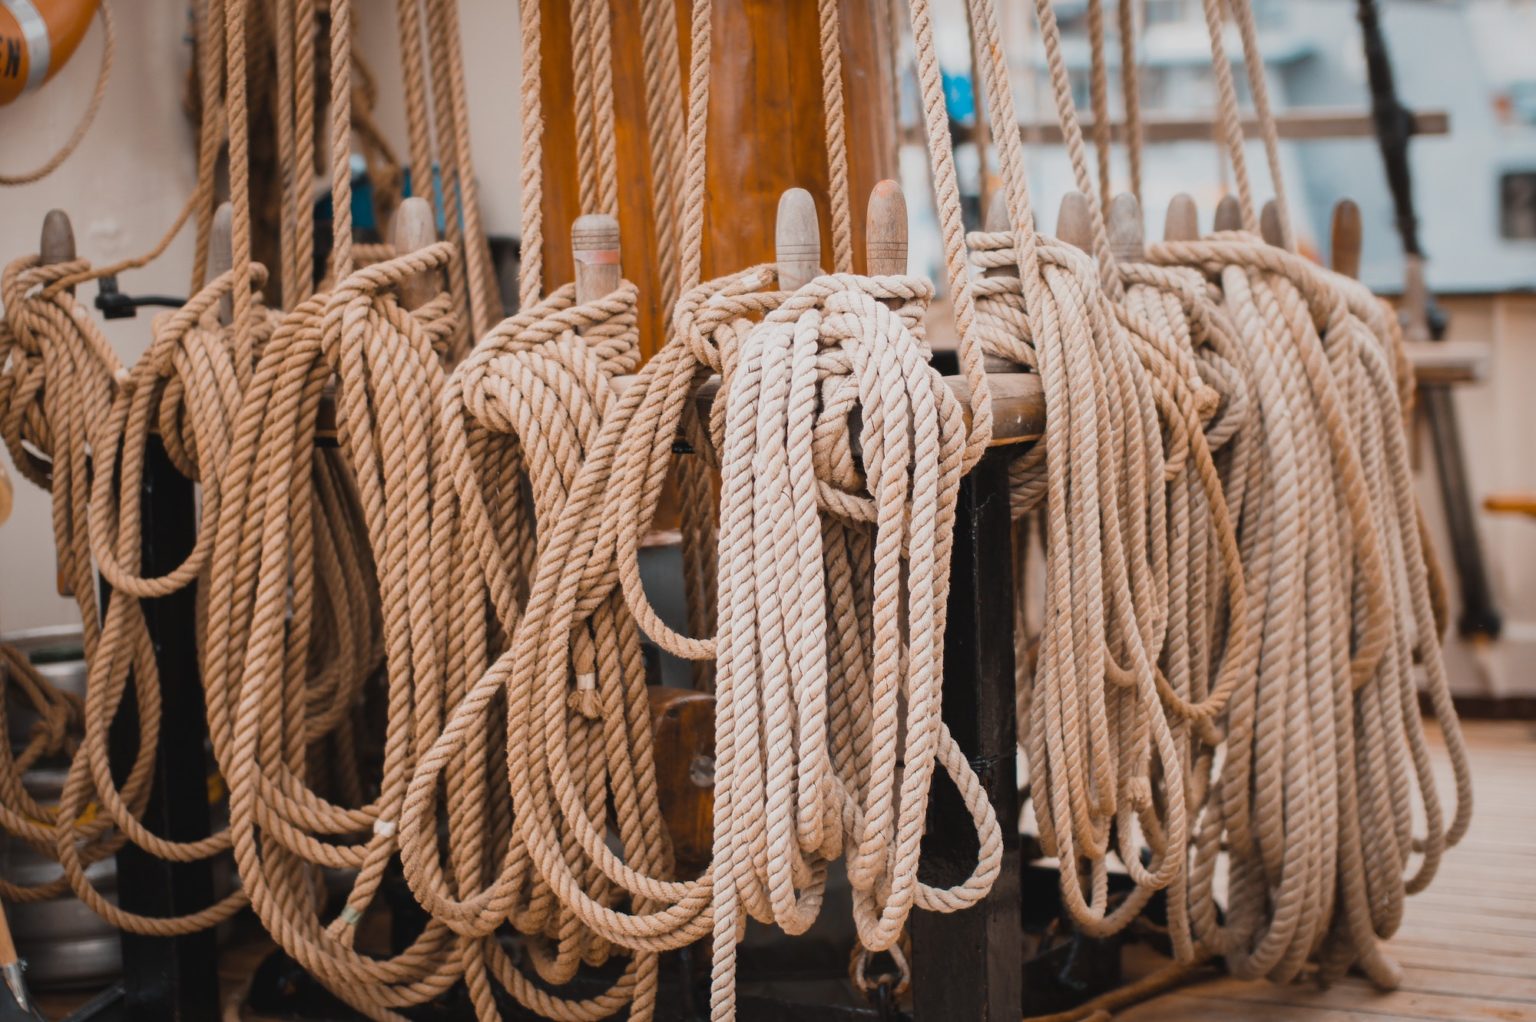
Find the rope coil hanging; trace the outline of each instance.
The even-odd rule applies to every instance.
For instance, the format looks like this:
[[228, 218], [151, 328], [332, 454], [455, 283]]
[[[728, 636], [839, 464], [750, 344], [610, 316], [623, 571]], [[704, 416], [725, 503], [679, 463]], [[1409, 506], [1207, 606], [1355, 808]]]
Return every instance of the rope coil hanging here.
[[[52, 491], [61, 577], [80, 604], [91, 681], [83, 703], [51, 691], [8, 649], [7, 685], [40, 716], [28, 746], [0, 761], [0, 824], [64, 865], [59, 881], [0, 893], [25, 901], [71, 890], [117, 926], [162, 935], [212, 926], [249, 902], [275, 940], [329, 989], [371, 1018], [394, 1018], [463, 981], [479, 1018], [498, 1018], [504, 995], [551, 1019], [653, 1016], [663, 953], [711, 937], [713, 1018], [734, 1017], [736, 948], [749, 917], [800, 933], [818, 917], [831, 863], [845, 859], [861, 948], [899, 950], [909, 910], [960, 911], [984, 897], [1001, 869], [1002, 832], [975, 774], [941, 721], [938, 695], [958, 480], [984, 455], [993, 429], [987, 370], [1038, 373], [1048, 405], [1044, 440], [1011, 464], [1014, 513], [1043, 535], [1044, 628], [1020, 635], [1019, 730], [1042, 847], [1058, 858], [1066, 912], [1083, 933], [1110, 936], [1167, 890], [1170, 940], [1181, 967], [1221, 954], [1234, 974], [1288, 980], [1315, 961], [1326, 979], [1357, 965], [1386, 987], [1396, 970], [1379, 946], [1469, 823], [1470, 785], [1441, 655], [1432, 570], [1412, 489], [1401, 416], [1413, 387], [1395, 321], [1365, 289], [1296, 257], [1250, 4], [1206, 0], [1221, 126], [1240, 195], [1205, 238], [1180, 204], [1162, 243], [1144, 244], [1137, 200], [1112, 196], [1104, 9], [1088, 4], [1097, 172], [1090, 168], [1050, 0], [1035, 4], [1075, 183], [1052, 239], [1037, 231], [994, 3], [968, 0], [1004, 189], [984, 231], [965, 236], [928, 0], [910, 0], [917, 78], [965, 389], [962, 396], [932, 368], [922, 325], [934, 290], [870, 248], [869, 275], [855, 276], [838, 4], [817, 4], [834, 272], [822, 273], [813, 213], [792, 192], [780, 263], [702, 280], [712, 3], [692, 3], [686, 108], [672, 4], [644, 5], [645, 105], [659, 252], [658, 295], [620, 280], [607, 221], [578, 224], [578, 282], [544, 293], [540, 2], [522, 2], [523, 260], [520, 312], [498, 324], [478, 210], [455, 4], [406, 0], [397, 5], [413, 187], [388, 246], [353, 238], [351, 148], [360, 139], [388, 193], [394, 157], [370, 117], [374, 88], [353, 44], [351, 2], [210, 0], [199, 19], [200, 183], [175, 227], [197, 214], [196, 295], [156, 323], [147, 355], [126, 369], [69, 289], [115, 269], [23, 258], [5, 270], [0, 432], [23, 474]], [[199, 842], [168, 842], [141, 825], [159, 732], [158, 676], [140, 601], [196, 584], [210, 736], [230, 792], [230, 829]], [[697, 687], [715, 692], [714, 862], [689, 880], [674, 859], [660, 802], [641, 636], [694, 664]], [[590, 214], [618, 211], [611, 11], [603, 0], [570, 6], [580, 204]], [[102, 900], [84, 870], [128, 841], [171, 861], [234, 852], [241, 888], [191, 917], [146, 920]], [[193, 553], [167, 574], [144, 577], [137, 503], [150, 432], [204, 495]], [[251, 116], [265, 61], [274, 65], [281, 218], [275, 275], [286, 310], [266, 304], [267, 271], [252, 255]], [[919, 844], [936, 766], [958, 787], [979, 840], [971, 877], [942, 891], [918, 881]], [[687, 634], [663, 621], [640, 579], [640, 549], [668, 484], [682, 492]], [[1278, 202], [1255, 209], [1222, 29], [1226, 8], [1236, 17]], [[408, 945], [382, 957], [359, 935], [395, 860], [430, 921]], [[309, 202], [317, 107], [326, 111], [334, 233], [329, 270], [316, 274]], [[1452, 754], [1457, 805], [1441, 806], [1416, 702], [1421, 677]], [[137, 759], [118, 785], [104, 741], [131, 677], [140, 713]], [[1143, 175], [1130, 5], [1118, 11], [1133, 194]], [[43, 754], [72, 759], [60, 807], [38, 807], [19, 778]], [[232, 265], [220, 273], [212, 180], [224, 140], [230, 164]], [[671, 340], [642, 367], [637, 322], [646, 299], [673, 308]], [[382, 706], [383, 762], [367, 763], [362, 703]], [[315, 448], [322, 408], [335, 408], [336, 448]], [[596, 993], [572, 980], [624, 954]], [[1110, 897], [1115, 866], [1130, 874], [1132, 893]], [[1215, 898], [1219, 864], [1231, 872], [1226, 905]], [[316, 97], [316, 64], [329, 63], [328, 97]], [[96, 571], [120, 597], [98, 607]]]

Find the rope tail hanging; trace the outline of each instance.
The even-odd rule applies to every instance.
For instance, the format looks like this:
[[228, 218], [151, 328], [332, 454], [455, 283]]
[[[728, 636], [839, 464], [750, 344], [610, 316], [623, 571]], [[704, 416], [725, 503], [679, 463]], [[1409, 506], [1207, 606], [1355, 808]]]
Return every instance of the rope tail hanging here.
[[[246, 903], [239, 891], [186, 916], [151, 918], [127, 912], [98, 892], [85, 871], [128, 841], [165, 860], [188, 861], [216, 856], [230, 847], [227, 831], [196, 842], [175, 842], [149, 832], [139, 820], [145, 811], [160, 732], [160, 677], [140, 598], [166, 596], [198, 580], [207, 562], [205, 532], [183, 563], [156, 579], [140, 575], [140, 500], [147, 442], [153, 429], [178, 471], [204, 484], [204, 512], [210, 519], [218, 505], [217, 469], [227, 446], [226, 423], [240, 388], [229, 333], [214, 312], [237, 288], [233, 274], [223, 274], [178, 311], [155, 319], [149, 351], [130, 369], [123, 367], [75, 293], [76, 285], [144, 265], [157, 258], [213, 189], [212, 166], [200, 163], [198, 186], [170, 230], [148, 254], [100, 268], [76, 258], [68, 218], [55, 211], [45, 221], [42, 254], [12, 263], [4, 279], [6, 322], [0, 333], [0, 406], [5, 407], [3, 434], [14, 459], [30, 479], [51, 491], [60, 592], [74, 597], [81, 616], [88, 679], [86, 700], [76, 713], [50, 715], [64, 731], [53, 736], [54, 750], [69, 752], [67, 779], [57, 808], [39, 809], [22, 787], [25, 759], [10, 761], [5, 783], [7, 829], [61, 862], [61, 877], [29, 889], [7, 884], [8, 894], [25, 901], [53, 897], [67, 889], [115, 926], [135, 932], [165, 936], [195, 932], [228, 918]], [[138, 717], [137, 747], [123, 784], [117, 785], [108, 757], [108, 733], [128, 686], [130, 671]], [[119, 598], [99, 603], [96, 572]], [[25, 684], [29, 701], [54, 701]]]
[[[692, 14], [681, 283], [674, 338], [619, 392], [611, 379], [633, 361], [633, 290], [627, 285], [577, 304], [566, 288], [539, 300], [538, 47], [525, 44], [525, 311], [491, 333], [450, 380], [444, 423], [466, 525], [510, 644], [468, 688], [418, 765], [406, 798], [403, 852], [413, 891], [458, 933], [480, 939], [502, 919], [552, 942], [552, 955], [530, 958], [545, 981], [569, 980], [580, 943], [562, 913], [597, 940], [635, 951], [634, 963], [603, 997], [560, 1010], [593, 1018], [632, 996], [631, 1017], [647, 1017], [654, 1001], [654, 953], [715, 933], [713, 1013], [723, 1019], [734, 1013], [734, 948], [746, 912], [800, 931], [816, 916], [827, 861], [849, 856], [862, 941], [872, 948], [895, 944], [912, 905], [953, 911], [980, 898], [999, 869], [1001, 836], [974, 776], [939, 721], [937, 700], [948, 542], [956, 486], [968, 452], [985, 446], [989, 420], [979, 351], [967, 333], [966, 363], [975, 374], [970, 430], [957, 400], [928, 366], [919, 326], [929, 290], [910, 278], [822, 277], [793, 293], [769, 266], [700, 284], [711, 4], [698, 0]], [[672, 654], [717, 663], [715, 858], [699, 880], [670, 880], [654, 798], [635, 626]], [[636, 552], [655, 511], [680, 427], [701, 458], [719, 458], [729, 502], [721, 523], [731, 574], [722, 573], [716, 638], [686, 637], [663, 624], [640, 587]], [[433, 796], [499, 699], [504, 700], [513, 836], [497, 879], [457, 892], [439, 865]], [[915, 862], [934, 762], [949, 770], [969, 802], [981, 837], [982, 856], [970, 881], [948, 892], [917, 885]], [[486, 485], [500, 433], [520, 437], [540, 538], [523, 597]], [[792, 531], [777, 507], [737, 485], [761, 457], [792, 481]], [[695, 387], [713, 370], [722, 377], [708, 432], [689, 433]], [[944, 203], [951, 246], [962, 245], [952, 163], [944, 137], [935, 168], [950, 182]], [[529, 1007], [550, 1008], [521, 976], [491, 955], [490, 973]], [[926, 3], [917, 5], [926, 54], [925, 97], [943, 117]], [[761, 398], [761, 370], [743, 357], [767, 359], [796, 396]], [[800, 651], [808, 675], [776, 669], [759, 682], [752, 663], [781, 663], [772, 650]], [[862, 406], [864, 478], [851, 473], [853, 442], [845, 420]], [[623, 859], [606, 845], [605, 786], [615, 792]], [[764, 761], [750, 751], [799, 715], [798, 739], [771, 738]], [[524, 8], [524, 41], [538, 39], [536, 9]], [[964, 251], [953, 252], [957, 295], [964, 295]], [[835, 652], [824, 629], [826, 619], [846, 623]], [[836, 101], [828, 101], [831, 144], [840, 148]], [[835, 66], [823, 69], [829, 97], [841, 84]], [[626, 834], [627, 803], [638, 809], [640, 826]], [[772, 570], [781, 589], [754, 588]], [[596, 731], [607, 754], [585, 749]], [[612, 907], [627, 892], [629, 911]]]
[[[1219, 289], [1223, 339], [1201, 363], [1210, 377], [1236, 378], [1243, 388], [1222, 385], [1224, 410], [1207, 426], [1208, 442], [1235, 423], [1221, 468], [1230, 511], [1237, 520], [1251, 634], [1258, 636], [1258, 666], [1231, 691], [1221, 770], [1210, 782], [1197, 820], [1189, 890], [1194, 937], [1208, 953], [1224, 954], [1234, 974], [1288, 979], [1313, 958], [1330, 978], [1358, 965], [1381, 987], [1395, 986], [1400, 973], [1377, 946], [1401, 921], [1403, 894], [1426, 887], [1445, 848], [1465, 833], [1471, 809], [1465, 750], [1448, 695], [1421, 529], [1406, 457], [1402, 409], [1411, 396], [1411, 377], [1392, 315], [1359, 285], [1289, 254], [1296, 244], [1284, 203], [1279, 152], [1251, 7], [1245, 0], [1228, 4], [1236, 17], [1277, 200], [1259, 217], [1252, 197], [1231, 70], [1224, 52], [1221, 4], [1205, 3], [1218, 96], [1219, 121], [1238, 188], [1237, 212], [1247, 231], [1218, 233], [1199, 241], [1187, 211], [1167, 242], [1147, 248], [1148, 261], [1181, 273], [1191, 268]], [[1458, 804], [1447, 823], [1431, 770], [1416, 697], [1422, 677], [1451, 755]], [[1213, 889], [1221, 847], [1229, 857], [1229, 899], [1225, 922], [1218, 922]], [[1243, 389], [1254, 408], [1245, 421], [1232, 416]], [[1415, 837], [1415, 802], [1422, 813], [1423, 836]], [[1262, 219], [1265, 241], [1253, 236]]]
[[[736, 1017], [738, 948], [750, 919], [796, 935], [815, 924], [841, 861], [861, 954], [902, 951], [911, 910], [959, 912], [985, 898], [1003, 866], [1003, 832], [975, 772], [941, 718], [951, 545], [960, 484], [992, 442], [991, 372], [1037, 373], [1047, 406], [1043, 440], [1009, 464], [1018, 535], [1040, 534], [1044, 604], [1038, 635], [1019, 624], [1018, 725], [1041, 847], [1058, 861], [1064, 912], [1079, 933], [1109, 938], [1165, 891], [1175, 977], [1220, 956], [1232, 975], [1289, 981], [1312, 967], [1327, 981], [1357, 967], [1385, 989], [1400, 977], [1381, 945], [1471, 822], [1467, 757], [1447, 688], [1433, 569], [1414, 497], [1403, 422], [1414, 384], [1393, 314], [1358, 283], [1302, 260], [1283, 191], [1281, 157], [1250, 0], [1204, 0], [1221, 136], [1237, 190], [1204, 237], [1187, 196], [1170, 205], [1162, 242], [1146, 242], [1140, 203], [1144, 166], [1133, 4], [1117, 5], [1129, 194], [1115, 194], [1107, 11], [1086, 4], [1094, 159], [1075, 107], [1056, 4], [1034, 3], [1073, 181], [1052, 237], [1038, 230], [995, 0], [966, 0], [1001, 186], [982, 230], [966, 236], [930, 0], [908, 0], [916, 81], [962, 380], [937, 373], [924, 329], [936, 288], [905, 270], [905, 206], [889, 181], [871, 199], [865, 275], [856, 266], [841, 12], [837, 0], [816, 3], [832, 266], [824, 271], [815, 199], [795, 188], [780, 200], [777, 261], [704, 278], [714, 4], [692, 0], [685, 48], [671, 0], [639, 7], [657, 288], [646, 295], [620, 275], [616, 12], [608, 0], [572, 0], [570, 105], [576, 154], [575, 282], [552, 288], [544, 272], [545, 128], [544, 3], [520, 0], [522, 271], [517, 314], [501, 320], [469, 143], [465, 72], [456, 0], [396, 0], [410, 183], [373, 116], [379, 91], [356, 40], [352, 0], [205, 0], [196, 22], [197, 184], [174, 225], [149, 254], [101, 268], [76, 258], [65, 220], [50, 216], [41, 253], [11, 262], [0, 279], [0, 434], [22, 474], [50, 492], [60, 585], [78, 604], [89, 676], [83, 700], [55, 691], [15, 649], [0, 648], [7, 695], [38, 718], [24, 746], [0, 748], [0, 827], [61, 863], [58, 878], [32, 886], [0, 880], [0, 897], [29, 902], [71, 893], [119, 928], [163, 937], [208, 929], [249, 905], [279, 947], [367, 1018], [393, 1020], [463, 984], [478, 1019], [499, 1019], [506, 1003], [568, 1022], [657, 1014], [663, 952], [710, 940], [712, 1019]], [[193, 587], [211, 747], [229, 791], [229, 827], [201, 841], [171, 841], [143, 824], [162, 725], [157, 660], [142, 602]], [[702, 870], [671, 846], [660, 789], [643, 640], [693, 664], [695, 688], [714, 695], [713, 858]], [[146, 353], [124, 366], [74, 288], [158, 258], [190, 218], [197, 228], [188, 303], [154, 320]], [[128, 843], [175, 862], [232, 854], [240, 885], [188, 916], [154, 919], [122, 910], [94, 887], [87, 870]], [[152, 443], [202, 492], [197, 533], [181, 564], [152, 573], [143, 556], [142, 492]], [[923, 884], [918, 859], [937, 770], [957, 788], [977, 837], [975, 867], [951, 889]], [[642, 583], [640, 554], [669, 486], [680, 496], [686, 632], [664, 621]], [[1256, 203], [1224, 28], [1235, 19], [1276, 201]], [[395, 863], [429, 921], [387, 954], [367, 939]], [[364, 243], [354, 223], [353, 149], [362, 151], [390, 243]], [[1417, 700], [1422, 683], [1451, 756], [1455, 807], [1437, 787]], [[23, 774], [49, 755], [70, 762], [59, 806], [39, 805]], [[114, 772], [107, 734], [129, 696], [140, 712], [131, 768]], [[670, 310], [667, 342], [641, 365], [646, 303]], [[329, 240], [312, 226], [318, 139], [333, 212]], [[272, 142], [278, 159], [274, 192], [256, 170]], [[229, 205], [217, 204], [218, 163], [227, 150]], [[1130, 892], [1110, 894], [1114, 863], [1129, 873]], [[1033, 585], [1016, 542], [1015, 586]]]
[[[1130, 922], [1155, 892], [1181, 880], [1186, 844], [1184, 763], [1160, 701], [1162, 682], [1157, 667], [1166, 627], [1168, 565], [1164, 487], [1169, 471], [1154, 377], [1112, 300], [1120, 282], [1071, 245], [1036, 234], [1023, 169], [1022, 148], [992, 3], [972, 3], [972, 20], [993, 60], [984, 68], [1005, 190], [1008, 228], [971, 236], [980, 264], [990, 272], [977, 286], [984, 341], [992, 357], [1037, 370], [1044, 385], [1047, 412], [1045, 440], [1013, 466], [1015, 513], [1041, 509], [1045, 527], [1046, 629], [1039, 637], [1034, 669], [1021, 677], [1020, 736], [1029, 760], [1030, 792], [1044, 848], [1060, 858], [1062, 898], [1076, 924], [1094, 935], [1109, 935]], [[1109, 245], [1089, 186], [1064, 207], [1059, 233], [1074, 220], [1087, 247], [1106, 252]], [[1108, 901], [1107, 864], [1113, 834], [1136, 887], [1113, 907]], [[1053, 12], [1044, 2], [1038, 10], [1048, 55], [1060, 49]], [[1058, 89], [1069, 151], [1081, 154], [1081, 137]], [[1143, 865], [1140, 841], [1150, 845], [1151, 858]], [[1180, 958], [1193, 953], [1175, 938]], [[1065, 69], [1052, 57], [1054, 79]]]

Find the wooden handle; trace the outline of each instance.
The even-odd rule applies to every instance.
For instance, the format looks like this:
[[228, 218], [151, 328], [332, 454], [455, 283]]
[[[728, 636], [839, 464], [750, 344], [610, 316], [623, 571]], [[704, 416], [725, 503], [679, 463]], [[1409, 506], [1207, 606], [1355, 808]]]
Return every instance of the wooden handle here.
[[18, 962], [19, 958], [13, 939], [3, 905], [0, 905], [0, 966], [12, 965]]
[[1217, 205], [1214, 223], [1214, 229], [1219, 232], [1230, 231], [1239, 231], [1243, 229], [1243, 222], [1242, 209], [1238, 199], [1234, 195], [1229, 194], [1224, 196]]
[[908, 212], [905, 198], [898, 183], [888, 179], [880, 181], [872, 190], [867, 209], [866, 226], [866, 273], [872, 276], [906, 274], [908, 261]]
[[577, 303], [582, 304], [601, 298], [618, 288], [621, 276], [619, 223], [615, 217], [605, 214], [587, 214], [576, 219], [572, 226], [571, 235], [574, 265], [575, 293]]
[[0, 463], [0, 525], [4, 524], [10, 518], [14, 505], [14, 489], [9, 474], [2, 463]]
[[1264, 204], [1261, 210], [1260, 221], [1261, 235], [1266, 243], [1274, 247], [1285, 248], [1283, 224], [1281, 222], [1279, 207], [1275, 200], [1271, 199]]
[[1091, 253], [1093, 246], [1093, 237], [1091, 209], [1086, 196], [1075, 190], [1064, 194], [1060, 204], [1056, 229], [1057, 238], [1083, 251]]
[[[397, 256], [416, 251], [435, 243], [437, 239], [435, 221], [432, 207], [424, 197], [414, 196], [404, 200], [396, 211], [392, 226], [391, 242]], [[401, 303], [408, 310], [416, 309], [436, 296], [441, 289], [435, 272], [428, 271], [408, 275], [399, 286]]]
[[[1001, 188], [993, 194], [987, 210], [983, 228], [989, 232], [1002, 232], [1011, 231], [1013, 227], [1006, 195]], [[997, 355], [988, 354], [984, 356], [984, 370], [990, 374], [1024, 372], [1023, 368], [1009, 360]], [[1016, 264], [987, 268], [983, 275], [989, 278], [1018, 276], [1018, 269]]]
[[[45, 215], [41, 231], [39, 248], [40, 260], [44, 266], [75, 260], [76, 256], [75, 237], [68, 214], [59, 209], [52, 209]], [[59, 595], [67, 598], [72, 596], [72, 588], [56, 552], [56, 589]], [[73, 296], [75, 288], [71, 287], [66, 291]]]
[[1363, 232], [1360, 209], [1352, 199], [1342, 199], [1334, 206], [1331, 223], [1330, 262], [1333, 269], [1339, 273], [1354, 279], [1359, 278], [1363, 240]]
[[1115, 259], [1124, 262], [1142, 262], [1145, 258], [1143, 219], [1140, 206], [1135, 196], [1128, 193], [1119, 193], [1110, 202], [1107, 227], [1110, 250]]
[[[67, 214], [61, 209], [52, 209], [45, 215], [41, 231], [39, 251], [42, 265], [47, 265], [73, 261], [76, 257], [76, 244], [71, 222]], [[66, 290], [72, 295], [76, 292], [73, 286]]]
[[1165, 219], [1164, 240], [1172, 242], [1197, 241], [1199, 237], [1198, 207], [1194, 199], [1186, 193], [1178, 193], [1170, 201]]
[[819, 223], [814, 201], [808, 190], [793, 188], [784, 192], [779, 202], [776, 221], [775, 242], [776, 260], [780, 289], [788, 291], [797, 290], [819, 275], [821, 254]]
[[[984, 229], [988, 232], [1007, 232], [1013, 229], [1006, 194], [1000, 188], [992, 197], [987, 209], [984, 221]], [[989, 268], [983, 272], [985, 277], [1016, 276], [1017, 267], [1001, 266]]]
[[[233, 208], [231, 203], [225, 201], [217, 209], [211, 225], [208, 274], [211, 280], [233, 268], [232, 220]], [[232, 293], [219, 298], [217, 320], [225, 326], [233, 321], [233, 300]]]

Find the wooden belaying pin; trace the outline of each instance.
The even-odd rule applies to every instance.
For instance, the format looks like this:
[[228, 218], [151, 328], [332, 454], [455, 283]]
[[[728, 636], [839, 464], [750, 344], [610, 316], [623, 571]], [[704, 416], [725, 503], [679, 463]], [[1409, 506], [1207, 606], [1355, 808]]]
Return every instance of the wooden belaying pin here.
[[[1007, 197], [1003, 189], [998, 189], [993, 195], [987, 209], [984, 221], [984, 229], [990, 233], [1009, 232], [1013, 227]], [[1012, 373], [1025, 371], [1021, 366], [1002, 356], [987, 354], [983, 358], [986, 373]], [[1016, 261], [1008, 265], [989, 267], [982, 272], [986, 278], [1017, 277], [1019, 272]]]
[[1261, 211], [1260, 220], [1261, 235], [1265, 242], [1274, 247], [1285, 248], [1284, 231], [1277, 202], [1272, 198], [1264, 204]]
[[[220, 205], [216, 211], [211, 225], [210, 238], [208, 275], [211, 280], [233, 268], [232, 220], [233, 216], [232, 204], [226, 201]], [[233, 291], [219, 298], [217, 314], [218, 323], [228, 326], [233, 320]], [[238, 281], [232, 287], [240, 286]]]
[[1243, 231], [1243, 218], [1241, 204], [1235, 196], [1228, 194], [1222, 197], [1216, 208], [1214, 223], [1214, 230], [1218, 232], [1235, 231]]
[[1065, 193], [1061, 200], [1056, 227], [1056, 237], [1061, 240], [1085, 252], [1093, 252], [1093, 235], [1091, 210], [1086, 196], [1080, 192], [1073, 190]]
[[775, 235], [775, 249], [780, 291], [796, 291], [820, 274], [821, 241], [818, 217], [814, 200], [807, 190], [800, 188], [793, 188], [784, 192], [778, 205]]
[[571, 238], [574, 265], [575, 299], [579, 305], [599, 299], [618, 288], [621, 278], [619, 223], [615, 217], [607, 214], [587, 214], [577, 218], [572, 225]]
[[[1000, 190], [993, 194], [984, 218], [984, 230], [989, 233], [1010, 232], [1013, 227], [1005, 193]], [[1016, 264], [986, 268], [983, 272], [983, 276], [989, 278], [1017, 276], [1018, 271]]]
[[[73, 261], [76, 257], [76, 244], [71, 222], [67, 214], [61, 209], [52, 209], [45, 215], [41, 231], [39, 251], [41, 265], [49, 265]], [[69, 294], [74, 295], [76, 289], [72, 285], [65, 290]]]
[[[49, 265], [73, 261], [76, 257], [76, 244], [71, 222], [64, 210], [52, 209], [45, 216], [41, 231], [39, 247], [40, 264]], [[58, 559], [56, 550], [56, 588], [59, 595], [67, 598], [73, 595], [71, 583], [64, 572], [62, 563]], [[75, 288], [70, 287], [65, 290], [73, 296]]]
[[[438, 241], [432, 205], [424, 197], [414, 196], [404, 200], [395, 212], [391, 234], [392, 245], [397, 256], [422, 249]], [[435, 271], [425, 271], [409, 275], [402, 280], [399, 286], [401, 305], [408, 310], [415, 310], [437, 296], [441, 289]]]
[[867, 209], [865, 239], [866, 271], [869, 276], [899, 275], [907, 273], [908, 251], [908, 213], [904, 195], [898, 183], [889, 179], [878, 182], [871, 193]]
[[13, 486], [8, 471], [0, 463], [0, 525], [4, 524], [9, 518], [13, 509], [14, 497]]
[[1109, 206], [1107, 229], [1110, 251], [1116, 260], [1124, 262], [1141, 262], [1145, 260], [1144, 229], [1142, 215], [1139, 203], [1133, 194], [1121, 193], [1114, 196]]
[[1178, 193], [1170, 201], [1165, 218], [1164, 241], [1175, 242], [1196, 241], [1199, 237], [1198, 208], [1194, 199], [1186, 193]]
[[1334, 207], [1331, 220], [1330, 263], [1333, 270], [1352, 279], [1359, 279], [1363, 241], [1362, 221], [1359, 207], [1353, 200], [1346, 198], [1340, 200]]

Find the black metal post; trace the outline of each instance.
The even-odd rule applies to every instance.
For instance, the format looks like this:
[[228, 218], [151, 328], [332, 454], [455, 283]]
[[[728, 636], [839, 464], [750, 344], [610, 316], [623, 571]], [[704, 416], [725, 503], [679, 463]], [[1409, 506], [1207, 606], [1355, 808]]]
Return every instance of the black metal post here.
[[[1467, 481], [1458, 421], [1449, 389], [1443, 385], [1426, 385], [1420, 389], [1419, 400], [1431, 433], [1442, 499], [1462, 603], [1457, 629], [1463, 637], [1498, 638], [1503, 622], [1490, 588]], [[1413, 114], [1401, 104], [1375, 0], [1356, 0], [1371, 91], [1373, 118], [1397, 225], [1410, 276], [1405, 300], [1413, 296], [1415, 287], [1422, 287], [1425, 325], [1430, 340], [1442, 340], [1446, 325], [1445, 318], [1421, 277], [1424, 254], [1419, 238], [1407, 145], [1415, 130]]]
[[[913, 946], [913, 1005], [915, 1022], [1016, 1022], [1021, 1015], [1023, 946], [1020, 887], [1011, 557], [1011, 519], [1008, 470], [1011, 447], [991, 449], [961, 484], [955, 530], [944, 657], [943, 717], [983, 783], [1002, 827], [1005, 847], [1001, 874], [985, 902], [952, 916], [915, 911], [908, 922]], [[962, 881], [975, 865], [978, 841], [954, 785], [943, 774], [935, 779], [922, 850], [922, 881], [931, 885], [951, 885]]]
[[[143, 603], [160, 677], [162, 696], [160, 739], [152, 792], [143, 822], [153, 832], [173, 840], [188, 841], [207, 836], [210, 830], [205, 710], [195, 644], [195, 593], [190, 586], [171, 595]], [[210, 933], [164, 938], [124, 933], [121, 937], [124, 977], [120, 1017], [138, 1022], [202, 1022], [220, 1017], [216, 938]], [[142, 505], [144, 567], [150, 575], [162, 574], [182, 561], [192, 549], [198, 527], [193, 483], [176, 470], [157, 435], [150, 437], [146, 453]], [[151, 916], [181, 915], [203, 908], [213, 902], [214, 884], [211, 860], [170, 864], [129, 843], [116, 856], [120, 905], [127, 910]], [[109, 734], [113, 771], [127, 773], [137, 749], [137, 702], [130, 685]]]

